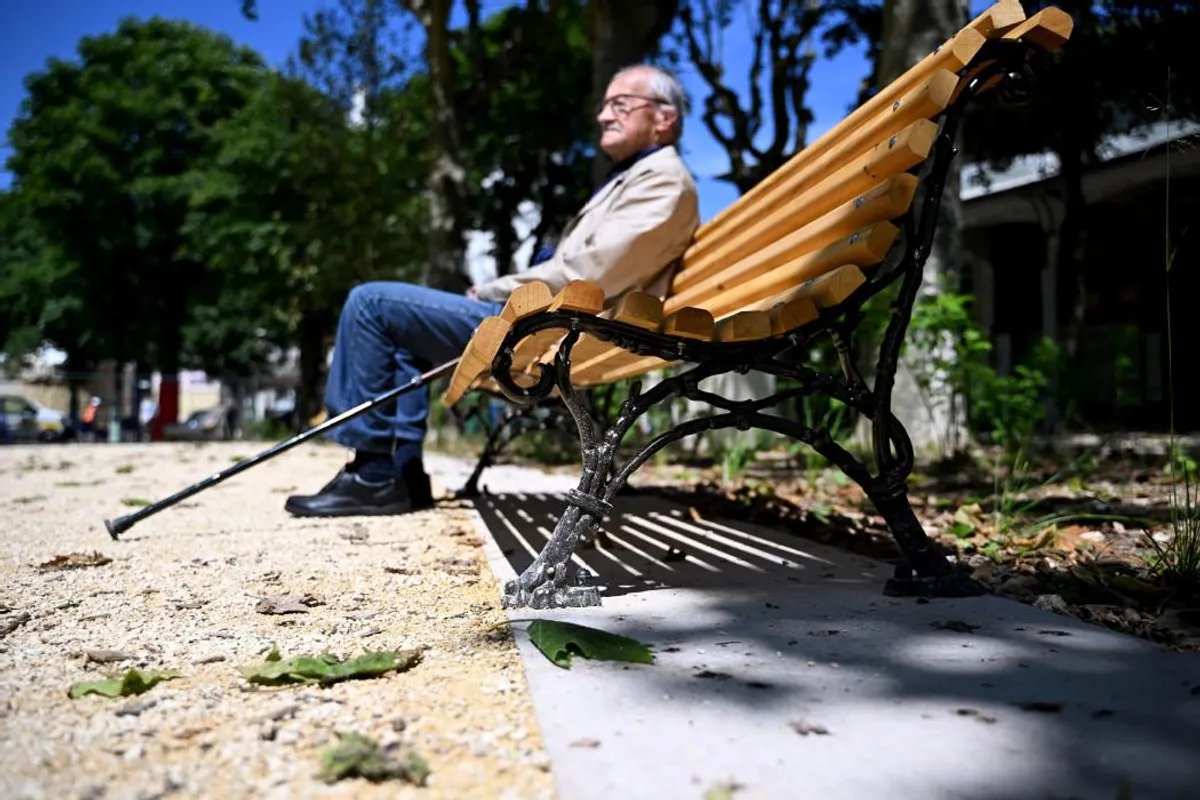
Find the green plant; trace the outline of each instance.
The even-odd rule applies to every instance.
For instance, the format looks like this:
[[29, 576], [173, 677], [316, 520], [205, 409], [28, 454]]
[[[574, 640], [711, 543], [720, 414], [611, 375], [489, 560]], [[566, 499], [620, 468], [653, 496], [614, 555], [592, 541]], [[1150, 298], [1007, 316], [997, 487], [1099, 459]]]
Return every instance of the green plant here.
[[[1170, 146], [1166, 152], [1166, 164], [1164, 224], [1164, 271], [1166, 294], [1166, 323], [1170, 457], [1169, 462], [1171, 482], [1170, 512], [1173, 535], [1167, 542], [1159, 542], [1152, 534], [1148, 538], [1155, 555], [1149, 562], [1151, 569], [1163, 579], [1177, 585], [1195, 587], [1200, 584], [1200, 493], [1196, 493], [1195, 461], [1183, 453], [1176, 442], [1171, 293], [1171, 273], [1178, 247], [1173, 243], [1170, 222]], [[1168, 69], [1167, 82], [1167, 100], [1163, 105], [1165, 121], [1169, 124], [1171, 75]]]

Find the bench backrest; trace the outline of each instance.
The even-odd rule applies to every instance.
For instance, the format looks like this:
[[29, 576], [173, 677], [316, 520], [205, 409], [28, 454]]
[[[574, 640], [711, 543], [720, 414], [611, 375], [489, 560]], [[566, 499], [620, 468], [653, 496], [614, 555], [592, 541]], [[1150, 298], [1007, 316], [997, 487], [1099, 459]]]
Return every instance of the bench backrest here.
[[[1022, 40], [1053, 51], [1071, 35], [1072, 19], [1059, 9], [1047, 8], [1027, 19], [1018, 0], [1000, 0], [955, 35], [699, 229], [664, 300], [637, 292], [621, 297], [605, 315], [640, 327], [695, 338], [734, 341], [768, 337], [812, 322], [823, 309], [836, 307], [868, 279], [872, 268], [884, 262], [901, 232], [894, 222], [907, 213], [917, 194], [920, 168], [931, 155], [940, 129], [938, 119], [982, 66], [980, 56], [988, 39]], [[572, 350], [572, 383], [581, 386], [604, 384], [645, 373], [666, 365], [661, 359], [636, 355], [585, 334]], [[604, 301], [586, 286], [574, 286], [552, 299], [547, 289], [528, 288], [513, 299], [489, 335], [503, 337], [501, 329], [530, 312], [558, 303], [596, 314]], [[533, 373], [537, 364], [552, 360], [564, 332], [555, 328], [528, 337], [515, 349], [513, 373]], [[444, 399], [453, 403], [467, 386], [453, 387]]]

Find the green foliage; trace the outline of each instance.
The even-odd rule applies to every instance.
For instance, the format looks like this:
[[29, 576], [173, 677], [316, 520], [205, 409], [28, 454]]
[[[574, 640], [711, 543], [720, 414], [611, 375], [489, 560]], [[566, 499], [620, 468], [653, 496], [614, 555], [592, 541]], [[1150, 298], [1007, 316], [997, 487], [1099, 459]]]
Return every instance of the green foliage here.
[[916, 351], [919, 357], [910, 360], [916, 382], [926, 396], [948, 391], [954, 399], [966, 401], [968, 422], [972, 430], [1013, 456], [1026, 446], [1045, 414], [1044, 395], [1060, 359], [1058, 346], [1048, 338], [1041, 339], [1026, 363], [1015, 365], [1010, 375], [1000, 375], [990, 362], [991, 343], [969, 309], [973, 296], [946, 291], [921, 298], [914, 307], [906, 348]]
[[403, 672], [409, 670], [420, 662], [421, 656], [418, 651], [390, 651], [366, 652], [361, 656], [345, 661], [330, 653], [324, 653], [319, 656], [300, 656], [284, 660], [276, 647], [272, 649], [262, 664], [252, 665], [241, 668], [240, 673], [250, 683], [269, 686], [287, 685], [295, 683], [327, 685], [353, 679], [377, 677], [391, 671]]
[[135, 668], [130, 668], [122, 677], [74, 683], [68, 690], [68, 696], [72, 699], [77, 699], [90, 694], [96, 694], [110, 698], [139, 695], [148, 691], [160, 682], [181, 677], [179, 671], [143, 672]]
[[[1171, 173], [1169, 159], [1165, 184], [1166, 196], [1164, 255], [1164, 276], [1166, 280], [1166, 315], [1170, 444], [1169, 463], [1171, 482], [1170, 509], [1173, 535], [1165, 545], [1153, 537], [1148, 537], [1156, 555], [1150, 565], [1155, 572], [1171, 583], [1193, 589], [1200, 587], [1200, 494], [1197, 490], [1197, 463], [1176, 443], [1173, 320], [1171, 306], [1171, 274], [1177, 253], [1176, 244], [1171, 238], [1170, 203], [1170, 187]], [[1171, 85], [1169, 82], [1166, 107], [1161, 113], [1164, 119], [1169, 121], [1171, 113]]]
[[365, 736], [353, 732], [345, 733], [338, 732], [338, 744], [325, 748], [321, 753], [321, 770], [318, 777], [323, 781], [331, 784], [343, 779], [359, 777], [374, 782], [394, 779], [424, 786], [430, 771], [425, 760], [414, 751], [409, 751], [398, 760], [382, 750], [376, 742]]
[[77, 61], [50, 59], [45, 68], [26, 77], [26, 97], [9, 132], [13, 153], [7, 165], [14, 175], [14, 187], [37, 229], [30, 234], [53, 244], [18, 262], [3, 282], [33, 290], [22, 321], [68, 352], [73, 361], [92, 362], [105, 358], [136, 359], [151, 367], [175, 368], [180, 354], [181, 327], [191, 293], [208, 282], [205, 263], [186, 250], [181, 228], [198, 175], [193, 169], [214, 151], [214, 126], [240, 110], [265, 73], [259, 56], [225, 38], [185, 23], [152, 18], [146, 21], [124, 19], [115, 32], [80, 40]]
[[569, 669], [573, 655], [591, 659], [653, 664], [654, 656], [647, 646], [633, 639], [580, 625], [554, 620], [538, 619], [530, 623], [527, 630], [531, 641], [552, 663], [565, 669]]
[[527, 202], [538, 208], [538, 222], [532, 234], [537, 246], [552, 238], [585, 201], [590, 191], [595, 123], [589, 92], [579, 90], [591, 82], [592, 51], [583, 1], [553, 3], [547, 11], [538, 4], [510, 6], [487, 18], [478, 30], [454, 49], [462, 160], [469, 172], [467, 206], [469, 225], [493, 234], [493, 253], [501, 275], [515, 269], [513, 258], [520, 243], [514, 220]]

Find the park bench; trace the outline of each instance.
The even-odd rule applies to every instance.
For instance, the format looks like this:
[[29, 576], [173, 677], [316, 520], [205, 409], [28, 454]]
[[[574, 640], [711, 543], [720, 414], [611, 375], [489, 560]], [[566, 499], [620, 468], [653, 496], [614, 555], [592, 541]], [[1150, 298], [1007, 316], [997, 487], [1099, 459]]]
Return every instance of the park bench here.
[[[557, 401], [572, 415], [579, 432], [583, 472], [552, 535], [531, 565], [504, 587], [504, 606], [541, 608], [600, 604], [599, 590], [567, 572], [575, 547], [611, 512], [613, 500], [631, 474], [659, 449], [684, 437], [719, 428], [761, 428], [804, 442], [860, 485], [889, 528], [905, 560], [883, 591], [890, 595], [965, 596], [983, 591], [930, 541], [909, 503], [906, 482], [914, 463], [913, 445], [890, 405], [897, 364], [934, 235], [943, 185], [955, 154], [959, 123], [968, 104], [982, 95], [1011, 99], [1023, 92], [1045, 53], [1059, 49], [1071, 35], [1072, 18], [1052, 7], [1028, 17], [1017, 0], [1001, 0], [702, 227], [681, 260], [665, 299], [637, 291], [607, 299], [598, 285], [574, 281], [555, 294], [542, 282], [527, 283], [512, 294], [500, 314], [484, 320], [476, 329], [441, 399], [450, 408], [470, 392], [488, 392], [526, 408]], [[781, 401], [817, 392], [854, 409], [871, 422], [873, 469], [836, 442], [829, 432], [770, 412]], [[615, 450], [636, 420], [652, 406], [677, 395], [705, 402], [717, 413], [686, 421], [658, 436], [622, 466], [613, 465]], [[851, 336], [864, 318], [863, 303], [899, 281], [870, 387], [850, 356]], [[714, 375], [754, 369], [789, 380], [793, 385], [765, 399], [733, 401], [699, 388], [699, 382]], [[644, 392], [635, 380], [612, 420], [600, 423], [587, 411], [583, 393], [673, 365], [683, 367]], [[817, 336], [828, 336], [839, 358], [840, 376], [804, 362]]]

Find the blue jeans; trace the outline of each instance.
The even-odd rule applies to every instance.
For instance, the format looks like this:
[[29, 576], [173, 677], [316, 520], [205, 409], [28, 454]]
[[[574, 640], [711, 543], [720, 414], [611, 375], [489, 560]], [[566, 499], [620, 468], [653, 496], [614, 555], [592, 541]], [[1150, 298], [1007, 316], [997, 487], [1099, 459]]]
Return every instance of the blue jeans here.
[[[443, 291], [397, 282], [373, 282], [359, 285], [350, 292], [341, 312], [324, 401], [330, 418], [406, 382], [425, 371], [460, 356], [476, 327], [486, 317], [499, 314], [504, 304], [479, 301]], [[427, 385], [353, 418], [327, 434], [332, 440], [356, 450], [391, 454], [396, 441], [419, 442], [424, 439], [430, 399]]]

